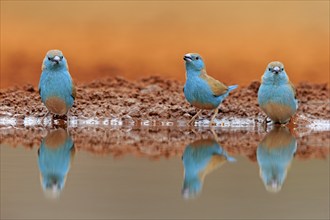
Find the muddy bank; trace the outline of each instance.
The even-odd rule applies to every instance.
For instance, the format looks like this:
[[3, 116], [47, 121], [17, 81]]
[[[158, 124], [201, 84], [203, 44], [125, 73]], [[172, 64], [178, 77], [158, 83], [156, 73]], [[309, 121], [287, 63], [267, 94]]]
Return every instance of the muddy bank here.
[[[139, 157], [145, 157], [153, 159], [176, 157], [180, 157], [187, 145], [199, 139], [215, 138], [214, 134], [208, 129], [199, 129], [194, 131], [187, 128], [144, 127], [122, 128], [96, 127], [86, 127], [84, 128], [78, 128], [70, 129], [69, 132], [74, 140], [75, 146], [78, 151], [84, 151], [98, 155], [117, 157], [132, 155]], [[239, 155], [247, 157], [252, 161], [256, 161], [256, 150], [261, 141], [267, 133], [254, 130], [245, 130], [215, 129], [218, 142], [229, 154], [235, 156]], [[329, 155], [329, 149], [330, 133], [326, 131], [324, 132], [317, 132], [302, 136], [297, 138], [297, 151], [295, 157], [299, 159], [326, 159]], [[43, 137], [47, 135], [48, 131], [43, 128], [20, 128], [16, 129], [10, 128], [3, 128], [0, 133], [1, 145], [8, 145], [14, 147], [23, 146], [28, 149], [38, 148]]]
[[[152, 158], [168, 157], [181, 155], [186, 145], [200, 138], [213, 137], [209, 129], [197, 127], [195, 132], [185, 126], [170, 126], [159, 127], [161, 121], [186, 122], [196, 113], [196, 109], [188, 104], [185, 100], [182, 91], [183, 83], [177, 81], [162, 79], [158, 77], [152, 77], [138, 81], [129, 81], [118, 77], [94, 81], [90, 83], [77, 85], [77, 98], [71, 112], [70, 118], [107, 120], [112, 119], [124, 123], [119, 126], [105, 125], [73, 125], [68, 127], [74, 139], [77, 149], [101, 155], [111, 155], [115, 157], [130, 154]], [[220, 108], [218, 119], [235, 120], [239, 118], [248, 119], [255, 123], [255, 127], [251, 126], [247, 129], [230, 129], [230, 126], [216, 130], [219, 142], [230, 154], [247, 156], [255, 162], [256, 156], [256, 148], [266, 133], [259, 125], [264, 116], [257, 104], [257, 93], [260, 83], [253, 82], [248, 86], [237, 89], [224, 101]], [[302, 83], [297, 85], [298, 97], [300, 103], [297, 115], [295, 134], [298, 138], [298, 150], [295, 157], [303, 159], [314, 158], [326, 158], [329, 153], [329, 144], [330, 136], [329, 131], [311, 133], [311, 130], [304, 127], [311, 119], [330, 119], [329, 90], [327, 84], [312, 84]], [[32, 117], [39, 118], [46, 114], [46, 108], [41, 102], [37, 89], [29, 85], [1, 90], [0, 95], [0, 118], [5, 116], [10, 118], [14, 118], [18, 121]], [[7, 143], [12, 146], [22, 145], [28, 148], [39, 147], [42, 137], [46, 136], [47, 131], [44, 127], [35, 125], [28, 125], [21, 123], [25, 126], [18, 126], [14, 129], [7, 125], [2, 127], [0, 132], [1, 144]], [[131, 126], [130, 121], [148, 121], [149, 125], [145, 126], [136, 123]], [[202, 118], [208, 119], [213, 112], [204, 111]]]
[[[196, 109], [190, 105], [185, 99], [182, 91], [183, 87], [183, 83], [178, 81], [164, 79], [157, 77], [151, 77], [137, 81], [128, 81], [119, 77], [97, 80], [89, 83], [77, 85], [77, 97], [70, 114], [74, 116], [82, 118], [101, 117], [115, 117], [122, 118], [129, 117], [137, 119], [155, 119], [186, 120], [196, 113]], [[46, 114], [46, 108], [41, 102], [37, 89], [30, 85], [26, 85], [21, 87], [15, 87], [0, 90], [0, 116], [8, 116], [22, 119], [27, 116], [41, 117]], [[299, 102], [299, 106], [296, 120], [299, 125], [307, 124], [309, 119], [330, 119], [329, 88], [327, 84], [317, 84], [301, 83], [296, 85]], [[221, 120], [222, 117], [234, 118], [233, 117], [254, 119], [256, 121], [260, 121], [265, 115], [259, 108], [257, 102], [257, 93], [260, 83], [256, 81], [247, 86], [239, 88], [233, 91], [227, 99], [222, 104], [217, 118]], [[214, 112], [211, 111], [204, 111], [202, 117], [207, 118]]]

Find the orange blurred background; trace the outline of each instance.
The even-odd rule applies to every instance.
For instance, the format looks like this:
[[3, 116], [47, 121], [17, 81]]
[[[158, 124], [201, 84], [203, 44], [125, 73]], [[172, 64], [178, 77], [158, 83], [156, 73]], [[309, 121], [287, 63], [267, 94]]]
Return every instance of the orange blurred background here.
[[329, 1], [232, 1], [173, 1], [140, 1], [96, 1], [1, 1], [1, 87], [30, 83], [37, 86], [39, 81], [41, 64], [44, 56], [49, 49], [61, 49], [68, 60], [71, 74], [76, 82], [85, 82], [107, 76], [121, 75], [129, 79], [137, 79], [152, 75], [160, 75], [172, 79], [177, 79], [183, 82], [185, 78], [183, 55], [189, 52], [198, 52], [204, 57], [209, 75], [226, 83], [246, 85], [253, 80], [259, 80], [269, 62], [273, 60], [279, 60], [285, 64], [287, 72], [294, 83], [302, 81], [319, 82], [329, 82]]

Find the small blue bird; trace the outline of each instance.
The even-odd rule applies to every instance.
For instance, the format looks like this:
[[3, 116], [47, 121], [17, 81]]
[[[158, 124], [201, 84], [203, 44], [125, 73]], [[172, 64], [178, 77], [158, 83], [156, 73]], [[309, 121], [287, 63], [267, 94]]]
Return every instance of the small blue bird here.
[[283, 124], [287, 123], [291, 118], [295, 114], [298, 107], [298, 102], [296, 98], [296, 93], [295, 89], [293, 85], [290, 81], [285, 71], [284, 66], [281, 62], [276, 61], [269, 63], [262, 78], [262, 82], [258, 92], [258, 102], [260, 107], [273, 122]]
[[214, 119], [218, 113], [218, 109], [223, 100], [228, 96], [229, 92], [237, 88], [237, 85], [228, 86], [228, 87], [219, 81], [213, 78], [207, 74], [204, 63], [202, 58], [199, 54], [195, 53], [189, 53], [184, 56], [186, 71], [186, 81], [183, 89], [185, 97], [190, 104], [200, 109], [197, 114], [192, 117], [188, 124], [193, 124], [195, 120], [199, 115], [203, 109], [211, 110], [215, 110], [210, 122], [210, 125], [214, 125]]
[[193, 198], [197, 196], [201, 192], [203, 183], [206, 175], [210, 173], [223, 164], [227, 161], [231, 162], [236, 161], [233, 157], [228, 156], [226, 152], [218, 143], [215, 139], [201, 139], [189, 144], [185, 149], [182, 157], [184, 169], [184, 181], [182, 190], [182, 194], [184, 198]]
[[265, 186], [267, 191], [271, 192], [276, 193], [280, 191], [285, 180], [287, 175], [288, 170], [292, 161], [297, 148], [297, 143], [296, 138], [292, 135], [287, 127], [278, 126], [280, 127], [274, 127], [264, 138], [260, 143], [257, 149], [257, 161], [259, 165], [260, 171], [260, 176]]
[[67, 175], [69, 171], [71, 162], [74, 156], [75, 150], [73, 141], [69, 135], [64, 129], [61, 128], [56, 130], [52, 131], [43, 139], [40, 147], [38, 151], [38, 162], [40, 173], [40, 179], [42, 187], [46, 195], [52, 198], [57, 198], [64, 187]]
[[48, 110], [47, 116], [50, 112], [57, 115], [66, 115], [71, 107], [72, 107], [76, 96], [76, 90], [74, 85], [70, 74], [68, 70], [68, 65], [66, 60], [63, 54], [60, 50], [51, 50], [47, 52], [47, 53], [43, 61], [42, 68], [42, 72], [39, 84], [39, 91], [42, 101], [46, 106]]

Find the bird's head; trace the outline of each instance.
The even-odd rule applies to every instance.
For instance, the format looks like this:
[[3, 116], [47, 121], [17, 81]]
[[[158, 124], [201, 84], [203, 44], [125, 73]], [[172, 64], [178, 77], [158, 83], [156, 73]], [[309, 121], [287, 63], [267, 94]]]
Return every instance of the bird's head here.
[[274, 62], [270, 62], [267, 67], [267, 70], [265, 71], [268, 71], [272, 73], [273, 74], [274, 74], [278, 75], [284, 71], [284, 66], [281, 62], [277, 61], [272, 61]]
[[46, 197], [51, 199], [55, 199], [59, 198], [61, 192], [64, 187], [66, 179], [66, 177], [54, 175], [48, 175], [44, 176], [40, 176], [41, 184]]
[[282, 183], [278, 180], [277, 179], [273, 179], [273, 180], [268, 181], [270, 182], [265, 183], [265, 187], [267, 191], [272, 193], [276, 193], [280, 192], [282, 187]]
[[189, 53], [185, 55], [184, 55], [183, 59], [185, 60], [186, 69], [189, 70], [201, 71], [201, 70], [205, 68], [205, 66], [204, 62], [202, 58], [199, 54], [195, 53]]
[[193, 178], [188, 181], [186, 180], [182, 189], [182, 197], [186, 199], [192, 199], [198, 197], [202, 190], [202, 182], [197, 178]]
[[55, 69], [64, 68], [68, 69], [67, 61], [63, 55], [62, 51], [58, 50], [49, 50], [46, 55], [43, 61], [42, 70], [47, 69]]
[[283, 63], [282, 63], [278, 61], [273, 61], [268, 64], [263, 77], [263, 82], [267, 83], [278, 84], [287, 83], [289, 79], [285, 71]]

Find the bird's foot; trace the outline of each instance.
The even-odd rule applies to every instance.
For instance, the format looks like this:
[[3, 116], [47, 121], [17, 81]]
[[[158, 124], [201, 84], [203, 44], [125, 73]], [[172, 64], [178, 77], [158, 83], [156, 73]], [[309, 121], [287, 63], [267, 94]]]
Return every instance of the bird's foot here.
[[191, 119], [188, 123], [189, 126], [194, 126], [195, 120], [200, 114], [202, 111], [203, 110], [199, 110]]
[[219, 142], [219, 139], [217, 134], [213, 128], [210, 129], [216, 141]]
[[194, 118], [190, 120], [187, 124], [190, 126], [194, 126], [195, 120]]
[[41, 123], [43, 124], [44, 123], [44, 119], [50, 114], [49, 110], [41, 119]]
[[209, 123], [209, 126], [216, 126], [217, 125], [216, 122], [212, 121]]
[[271, 120], [267, 117], [266, 116], [263, 122], [263, 123], [267, 124], [271, 122]]
[[197, 138], [200, 134], [195, 130], [195, 127], [193, 127], [189, 129], [194, 133], [194, 134]]
[[54, 115], [54, 120], [62, 120], [66, 121], [68, 119], [67, 115]]
[[211, 126], [216, 126], [216, 123], [214, 121], [218, 113], [219, 109], [217, 108], [216, 108], [213, 115], [209, 124]]
[[268, 120], [268, 116], [267, 118], [266, 116], [262, 123], [262, 128], [265, 130], [263, 131], [267, 131], [267, 124], [271, 122], [271, 120]]
[[54, 128], [56, 129], [61, 128], [68, 131], [68, 127], [66, 122], [62, 120], [59, 120], [58, 123], [54, 124], [53, 127]]
[[67, 122], [68, 118], [67, 115], [54, 115], [54, 119], [53, 117], [54, 122], [53, 124], [55, 128], [61, 128], [65, 129], [67, 126]]

